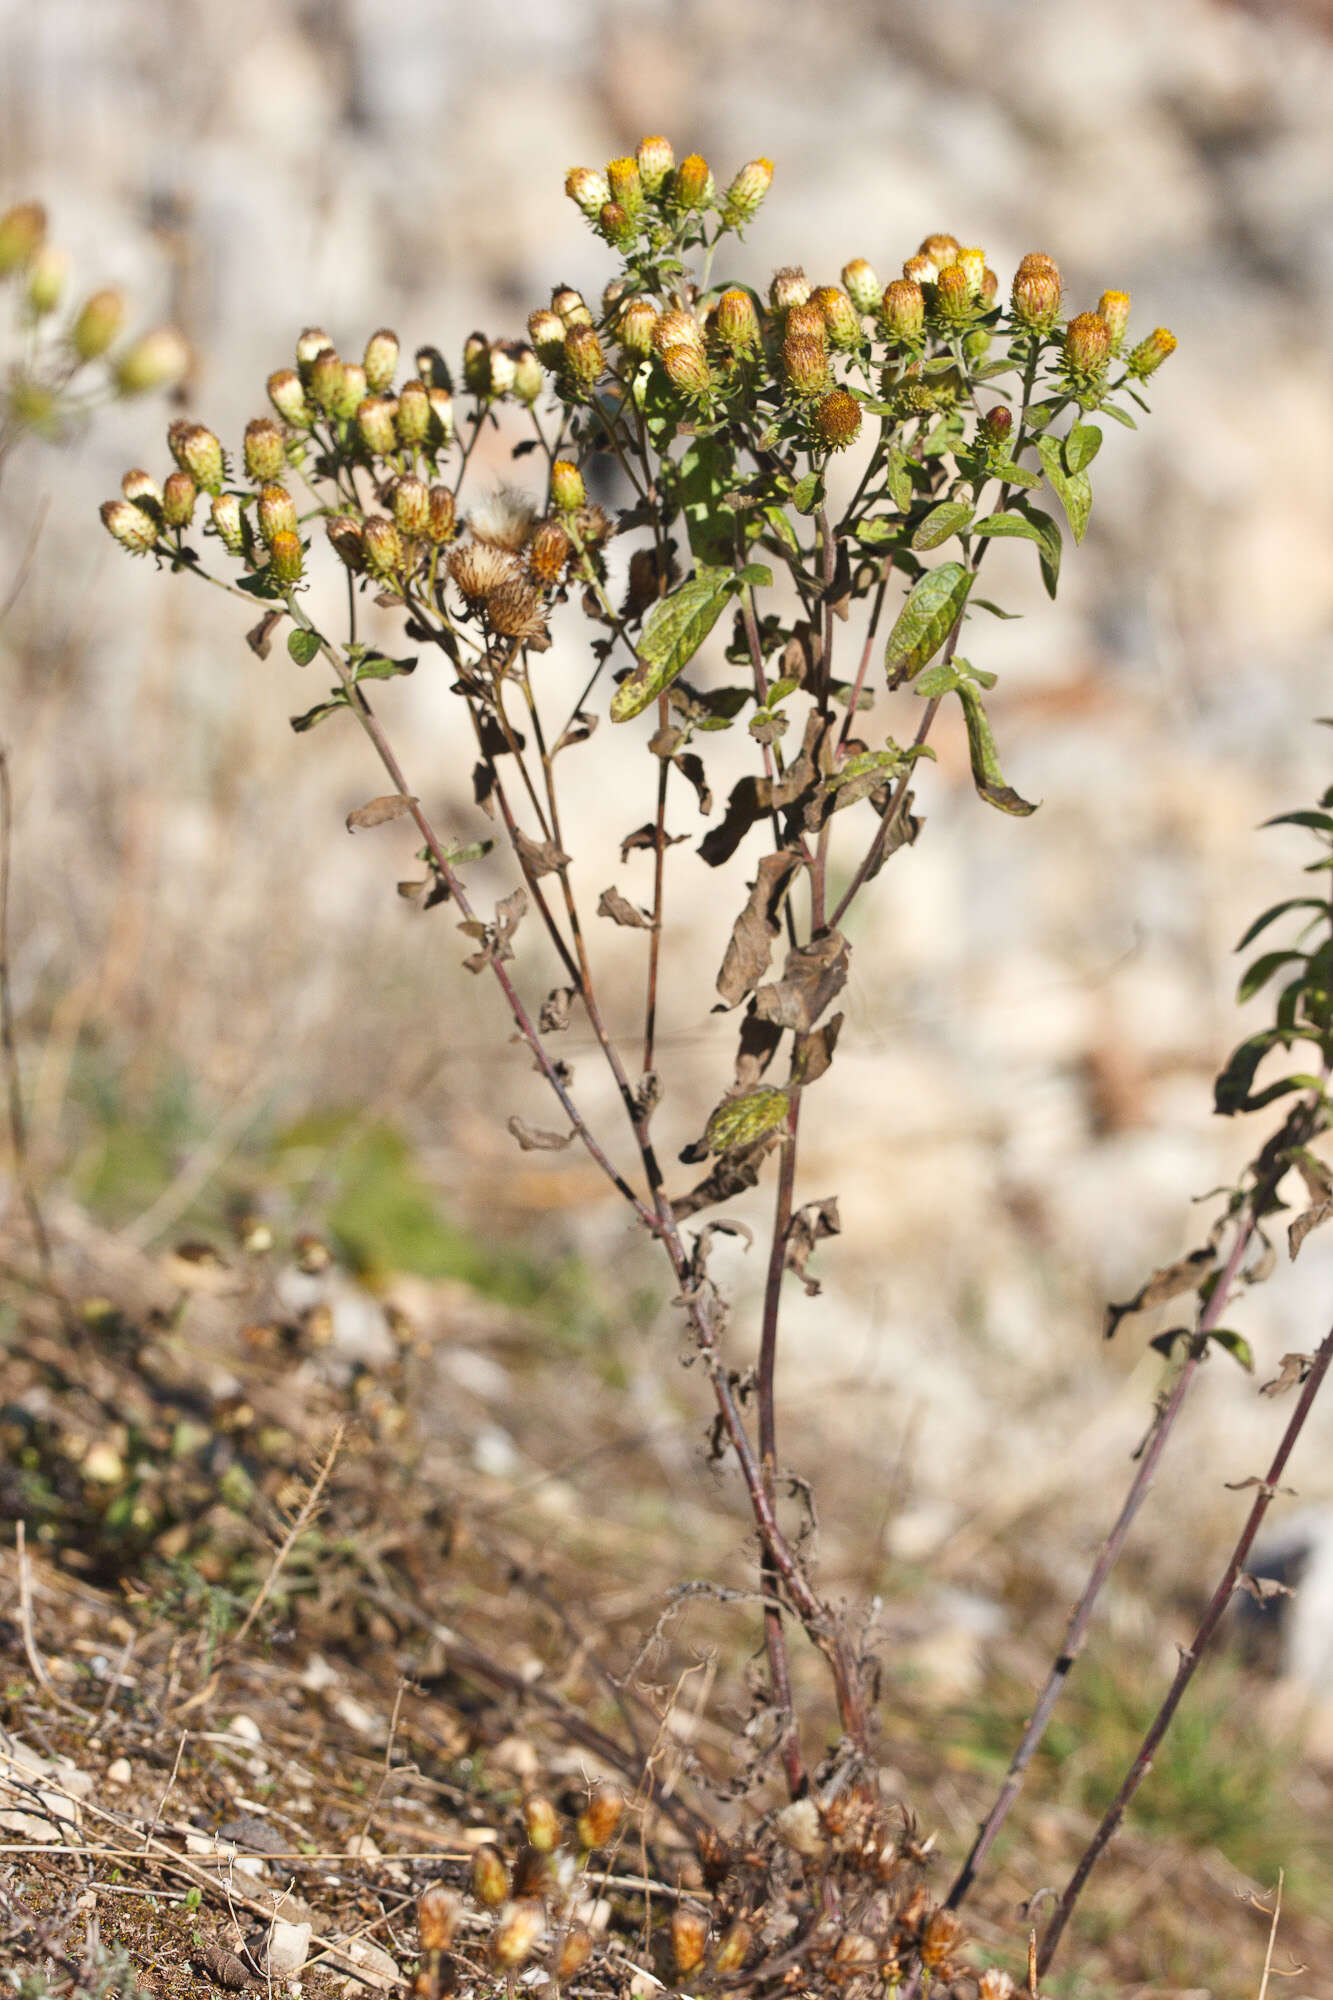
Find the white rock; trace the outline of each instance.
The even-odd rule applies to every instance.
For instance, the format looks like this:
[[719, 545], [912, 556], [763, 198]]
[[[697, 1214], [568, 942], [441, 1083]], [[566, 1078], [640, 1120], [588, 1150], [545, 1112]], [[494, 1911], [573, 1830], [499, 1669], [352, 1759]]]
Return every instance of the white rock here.
[[365, 1939], [336, 1936], [331, 1940], [360, 1970], [356, 1977], [348, 1976], [345, 1982], [346, 1989], [353, 1990], [366, 1981], [381, 1990], [390, 1990], [397, 1985], [401, 1977], [396, 1961], [384, 1950]]
[[266, 1955], [266, 1970], [276, 1976], [289, 1976], [299, 1971], [304, 1964], [308, 1955], [313, 1926], [308, 1922], [296, 1923], [275, 1920], [269, 1934]]
[[262, 1743], [262, 1733], [252, 1717], [244, 1714], [238, 1714], [231, 1719], [227, 1726], [226, 1733], [239, 1738], [254, 1745]]
[[106, 1783], [115, 1787], [123, 1787], [131, 1781], [132, 1768], [128, 1760], [122, 1757], [116, 1759], [109, 1765], [105, 1774]]

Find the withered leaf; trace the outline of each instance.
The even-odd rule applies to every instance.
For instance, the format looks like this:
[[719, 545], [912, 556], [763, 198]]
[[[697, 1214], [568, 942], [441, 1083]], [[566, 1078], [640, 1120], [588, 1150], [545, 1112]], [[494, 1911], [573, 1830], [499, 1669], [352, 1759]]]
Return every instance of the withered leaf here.
[[1266, 1236], [1261, 1236], [1262, 1247], [1252, 1263], [1244, 1268], [1242, 1275], [1246, 1283], [1257, 1284], [1265, 1282], [1272, 1274], [1276, 1266], [1277, 1254], [1274, 1246]]
[[1274, 1578], [1243, 1573], [1237, 1579], [1237, 1588], [1245, 1592], [1256, 1602], [1262, 1605], [1277, 1597], [1295, 1597], [1294, 1589]]
[[574, 985], [554, 988], [547, 995], [539, 1013], [539, 1028], [544, 1033], [561, 1032], [569, 1027], [572, 1003], [576, 993]]
[[1305, 1380], [1313, 1363], [1312, 1354], [1291, 1352], [1281, 1356], [1278, 1375], [1261, 1385], [1259, 1394], [1269, 1397], [1276, 1397], [1285, 1393]]
[[685, 1195], [672, 1200], [671, 1209], [676, 1220], [682, 1220], [708, 1207], [731, 1199], [756, 1185], [759, 1179], [764, 1160], [779, 1142], [778, 1133], [772, 1132], [744, 1151], [729, 1154], [720, 1160], [714, 1170]]
[[516, 850], [523, 865], [535, 879], [558, 871], [569, 864], [571, 858], [550, 839], [539, 842], [517, 829], [514, 837]]
[[653, 1070], [645, 1073], [634, 1093], [635, 1116], [646, 1125], [664, 1096], [664, 1088], [659, 1074]]
[[841, 1231], [837, 1196], [805, 1205], [793, 1215], [789, 1229], [784, 1254], [784, 1266], [796, 1273], [809, 1296], [818, 1296], [821, 1290], [820, 1282], [807, 1275], [806, 1266], [816, 1243]]
[[651, 930], [654, 926], [651, 916], [633, 905], [612, 886], [603, 891], [597, 906], [597, 914], [609, 918], [618, 925]]
[[1333, 1200], [1323, 1199], [1311, 1205], [1293, 1220], [1288, 1229], [1289, 1254], [1294, 1261], [1308, 1235], [1333, 1215]]
[[758, 1081], [768, 1067], [781, 1041], [782, 1030], [772, 1022], [762, 1020], [756, 1015], [752, 1001], [741, 1026], [735, 1069], [735, 1084], [744, 1091]]
[[[620, 853], [623, 865], [631, 852], [643, 850], [655, 850], [657, 843], [657, 830], [654, 824], [646, 823], [624, 838], [621, 844]], [[682, 844], [688, 836], [671, 836], [664, 832], [663, 838], [664, 847]]]
[[830, 1067], [845, 1016], [840, 1012], [831, 1017], [828, 1022], [813, 1032], [806, 1042], [799, 1075], [792, 1079], [807, 1087], [823, 1076]]
[[552, 747], [551, 756], [553, 757], [566, 748], [588, 740], [594, 732], [600, 719], [596, 712], [580, 709], [575, 712], [570, 721]]
[[497, 904], [495, 922], [489, 926], [474, 919], [458, 926], [465, 935], [482, 939], [481, 949], [464, 960], [465, 968], [478, 974], [491, 962], [501, 963], [513, 958], [511, 940], [528, 908], [526, 892], [521, 887]]
[[1104, 1326], [1104, 1336], [1109, 1339], [1114, 1336], [1122, 1319], [1167, 1301], [1197, 1286], [1216, 1262], [1213, 1247], [1201, 1247], [1175, 1263], [1159, 1268], [1129, 1301], [1108, 1304]]
[[780, 914], [793, 877], [802, 861], [798, 853], [784, 849], [765, 856], [761, 861], [746, 904], [735, 923], [716, 982], [717, 989], [727, 1007], [734, 1006], [755, 988], [770, 963], [773, 943], [780, 931]]
[[760, 987], [755, 996], [755, 1008], [760, 1017], [772, 1021], [783, 1028], [807, 1033], [846, 983], [851, 951], [840, 931], [831, 931], [788, 953], [781, 982]]
[[719, 867], [729, 860], [750, 828], [766, 816], [769, 806], [764, 792], [765, 782], [750, 774], [738, 780], [731, 791], [723, 819], [711, 828], [701, 842], [698, 852], [710, 867]]
[[377, 797], [348, 813], [345, 824], [349, 832], [361, 829], [368, 829], [397, 820], [411, 813], [412, 809], [418, 802], [415, 796], [391, 794]]
[[563, 1150], [571, 1144], [575, 1135], [530, 1127], [523, 1119], [516, 1115], [507, 1120], [507, 1129], [525, 1152], [534, 1150], [549, 1151]]
[[873, 864], [867, 872], [867, 881], [875, 878], [889, 858], [903, 847], [914, 844], [925, 821], [911, 811], [914, 795], [909, 789], [903, 798], [901, 806], [890, 828], [887, 836]]
[[1236, 1482], [1224, 1482], [1225, 1490], [1238, 1491], [1257, 1489], [1271, 1496], [1282, 1495], [1295, 1497], [1297, 1490], [1290, 1487], [1274, 1486], [1254, 1474], [1247, 1478]]
[[721, 1154], [748, 1148], [770, 1132], [777, 1130], [785, 1124], [791, 1107], [791, 1099], [788, 1090], [772, 1086], [762, 1086], [724, 1098], [709, 1116], [703, 1142], [712, 1153]]
[[707, 781], [702, 759], [696, 752], [683, 752], [672, 759], [673, 764], [695, 791], [701, 815], [707, 816], [712, 808], [713, 796]]
[[269, 657], [275, 628], [287, 614], [284, 610], [276, 609], [266, 613], [246, 635], [246, 644], [261, 660]]
[[1325, 1164], [1305, 1147], [1295, 1150], [1291, 1157], [1303, 1180], [1308, 1194], [1312, 1203], [1333, 1198], [1333, 1174]]
[[686, 740], [685, 731], [676, 725], [668, 724], [657, 729], [649, 740], [649, 749], [652, 754], [664, 760], [673, 759]]
[[485, 712], [480, 721], [479, 743], [483, 756], [489, 759], [500, 755], [520, 753], [524, 749], [526, 740], [522, 733], [512, 727], [504, 728], [493, 713]]
[[497, 810], [495, 797], [496, 775], [492, 766], [484, 761], [480, 761], [473, 767], [473, 778], [474, 802], [480, 807], [494, 820]]

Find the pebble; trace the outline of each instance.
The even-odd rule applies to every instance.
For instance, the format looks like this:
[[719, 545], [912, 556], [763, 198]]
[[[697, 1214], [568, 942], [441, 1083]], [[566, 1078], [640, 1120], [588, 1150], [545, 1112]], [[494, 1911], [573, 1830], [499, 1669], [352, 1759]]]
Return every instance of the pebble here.
[[381, 1990], [390, 1990], [400, 1982], [401, 1974], [397, 1963], [386, 1951], [365, 1939], [336, 1936], [331, 1940], [359, 1969], [357, 1976], [348, 1975], [344, 1982], [345, 1990], [355, 1991], [366, 1982]]
[[270, 1931], [265, 1959], [266, 1970], [272, 1975], [286, 1977], [298, 1972], [303, 1966], [308, 1956], [313, 1927], [309, 1922], [293, 1923], [275, 1919]]
[[121, 1757], [116, 1759], [109, 1765], [105, 1774], [105, 1783], [115, 1787], [123, 1787], [130, 1782], [132, 1775], [132, 1767], [127, 1759]]
[[248, 1715], [241, 1713], [233, 1717], [227, 1725], [226, 1733], [254, 1745], [262, 1743], [262, 1734], [256, 1722]]

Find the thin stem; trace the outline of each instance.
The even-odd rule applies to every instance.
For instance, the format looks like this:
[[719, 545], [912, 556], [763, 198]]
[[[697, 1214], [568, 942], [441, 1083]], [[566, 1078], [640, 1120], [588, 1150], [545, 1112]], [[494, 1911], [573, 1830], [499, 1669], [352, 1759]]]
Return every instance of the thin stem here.
[[1112, 1804], [1108, 1808], [1063, 1893], [1042, 1940], [1037, 1963], [1039, 1976], [1048, 1970], [1069, 1919], [1090, 1874], [1116, 1832], [1131, 1801], [1150, 1769], [1155, 1755], [1240, 1580], [1245, 1563], [1333, 1358], [1333, 1332], [1330, 1328], [1314, 1355], [1299, 1399], [1233, 1551], [1189, 1647], [1181, 1650], [1179, 1665], [1169, 1689]]
[[[776, 1505], [777, 1436], [775, 1382], [781, 1291], [792, 1219], [800, 1101], [799, 1093], [793, 1095], [787, 1134], [782, 1145], [765, 1287], [756, 1383], [761, 1471], [770, 1504]], [[796, 1726], [782, 1613], [775, 1601], [764, 1609], [765, 1639], [775, 1703], [783, 1719], [782, 1753], [789, 1789], [794, 1799], [808, 1787]], [[765, 1549], [761, 1563], [761, 1578], [765, 1596], [775, 1595], [776, 1578], [771, 1555]], [[802, 1038], [798, 1035], [792, 1066], [798, 1066]]]
[[8, 750], [0, 745], [0, 1044], [5, 1074], [9, 1133], [14, 1175], [32, 1235], [43, 1282], [50, 1288], [53, 1280], [52, 1250], [30, 1168], [27, 1131], [13, 1014], [8, 933], [12, 831], [12, 796]]
[[[670, 765], [670, 759], [663, 756], [658, 759], [659, 767], [654, 828], [654, 873], [652, 923], [649, 945], [642, 1068], [645, 1077], [653, 1070], [663, 912], [665, 858], [667, 845], [665, 815]], [[665, 730], [670, 722], [668, 698], [664, 695], [658, 699], [659, 730]]]

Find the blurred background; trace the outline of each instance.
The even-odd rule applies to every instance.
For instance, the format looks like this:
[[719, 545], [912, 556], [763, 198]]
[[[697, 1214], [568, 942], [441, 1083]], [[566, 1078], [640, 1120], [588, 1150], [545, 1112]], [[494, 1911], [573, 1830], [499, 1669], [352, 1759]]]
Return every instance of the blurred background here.
[[[975, 800], [959, 731], [920, 784], [926, 831], [862, 904], [840, 1060], [809, 1108], [800, 1200], [840, 1194], [844, 1235], [818, 1252], [824, 1296], [789, 1299], [783, 1390], [799, 1408], [789, 1455], [823, 1483], [825, 1556], [858, 1590], [929, 1571], [936, 1609], [904, 1611], [894, 1654], [953, 1698], [976, 1689], [991, 1639], [1013, 1626], [1016, 1550], [1059, 1602], [1112, 1515], [1159, 1379], [1138, 1321], [1104, 1347], [1101, 1309], [1200, 1237], [1195, 1199], [1234, 1175], [1258, 1134], [1210, 1115], [1213, 1072], [1266, 1002], [1236, 1011], [1234, 943], [1259, 909], [1301, 889], [1306, 837], [1257, 825], [1329, 783], [1330, 635], [1333, 424], [1329, 7], [1211, 0], [848, 0], [824, 9], [783, 0], [513, 0], [504, 8], [279, 0], [7, 0], [0, 7], [0, 202], [40, 197], [84, 284], [124, 284], [144, 318], [175, 318], [197, 353], [183, 406], [229, 441], [266, 405], [262, 384], [312, 321], [352, 355], [379, 324], [454, 355], [471, 328], [512, 336], [558, 280], [599, 295], [610, 266], [561, 189], [569, 165], [598, 165], [655, 131], [708, 156], [720, 180], [761, 152], [778, 171], [735, 273], [761, 286], [785, 262], [828, 282], [857, 254], [888, 278], [930, 229], [984, 245], [1003, 282], [1027, 249], [1056, 257], [1074, 310], [1111, 285], [1132, 292], [1136, 336], [1164, 323], [1180, 340], [1137, 437], [1108, 426], [1091, 529], [1051, 607], [1024, 544], [996, 548], [992, 588], [1026, 617], [975, 635], [975, 660], [1001, 674], [992, 710], [1007, 776], [1042, 812], [1008, 821]], [[342, 818], [382, 784], [352, 729], [294, 737], [286, 718], [321, 697], [317, 671], [245, 650], [241, 607], [123, 558], [94, 516], [128, 464], [168, 470], [162, 412], [117, 405], [66, 452], [20, 452], [0, 496], [0, 578], [23, 578], [0, 635], [4, 720], [16, 791], [12, 967], [37, 1170], [56, 1237], [151, 1251], [247, 1202], [314, 1217], [371, 1276], [389, 1276], [446, 1345], [462, 1287], [551, 1309], [602, 1358], [609, 1422], [649, 1435], [668, 1472], [698, 1456], [702, 1385], [675, 1369], [679, 1333], [655, 1269], [578, 1155], [518, 1154], [502, 1127], [512, 1111], [550, 1123], [526, 1060], [504, 1041], [445, 912], [423, 921], [393, 893], [414, 845], [400, 826], [349, 839]], [[1206, 1371], [1126, 1568], [1120, 1608], [1153, 1677], [1238, 1514], [1220, 1481], [1254, 1472], [1277, 1413], [1221, 1360]], [[689, 960], [664, 997], [668, 1136], [691, 1139], [729, 1078], [733, 1031], [707, 1014], [732, 899], [684, 849], [667, 944]], [[451, 835], [480, 830], [445, 690], [421, 676], [383, 691], [385, 722], [410, 749], [409, 778]], [[1284, 1349], [1313, 1346], [1328, 1319], [1333, 1241], [1319, 1237], [1236, 1310], [1266, 1377]], [[482, 1470], [551, 1470], [504, 1377], [456, 1370], [445, 1424]], [[579, 825], [593, 894], [613, 877], [638, 786], [602, 745]], [[1333, 1501], [1328, 1412], [1308, 1434], [1296, 1478], [1305, 1499]], [[629, 1028], [639, 977], [631, 933], [611, 933], [606, 963]], [[723, 1250], [714, 1267], [745, 1305], [761, 1275]], [[590, 1048], [566, 1052], [598, 1097]]]

